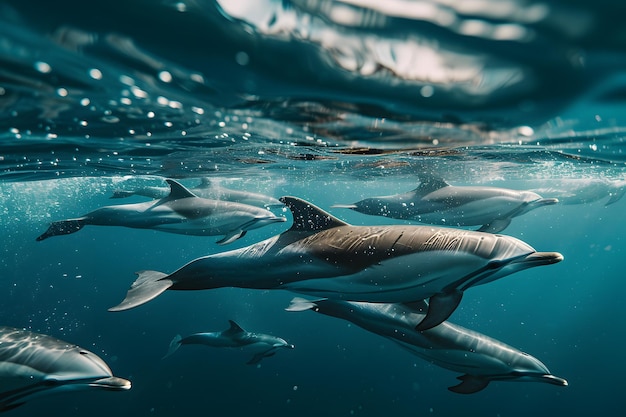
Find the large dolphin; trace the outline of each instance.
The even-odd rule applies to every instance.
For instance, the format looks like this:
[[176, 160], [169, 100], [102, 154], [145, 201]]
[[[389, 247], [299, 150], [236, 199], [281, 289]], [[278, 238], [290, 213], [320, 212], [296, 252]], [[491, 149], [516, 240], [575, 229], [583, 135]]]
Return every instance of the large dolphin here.
[[266, 334], [248, 332], [241, 328], [236, 322], [229, 320], [230, 327], [224, 331], [199, 333], [193, 334], [183, 338], [179, 335], [176, 335], [170, 344], [169, 349], [164, 358], [169, 356], [175, 352], [181, 345], [188, 344], [199, 344], [214, 347], [248, 347], [257, 351], [247, 364], [258, 364], [263, 358], [273, 356], [278, 349], [285, 348], [293, 349], [294, 345], [288, 343], [282, 338]]
[[131, 389], [131, 381], [113, 376], [111, 370], [100, 357], [80, 347], [50, 336], [0, 325], [0, 412], [15, 408], [38, 396], [67, 391], [93, 389], [116, 391]]
[[196, 290], [226, 287], [238, 287], [256, 289], [284, 289], [303, 294], [356, 301], [385, 302], [405, 302], [430, 298], [430, 308], [424, 321], [419, 325], [422, 330], [443, 322], [458, 306], [464, 290], [531, 267], [556, 263], [563, 259], [561, 254], [554, 252], [537, 252], [524, 242], [512, 237], [458, 229], [413, 225], [351, 226], [310, 203], [295, 197], [284, 197], [280, 199], [292, 211], [293, 223], [288, 231], [251, 246], [198, 258], [170, 274], [154, 271], [141, 271], [122, 302], [109, 311], [126, 310], [143, 304], [167, 290]]
[[428, 330], [416, 331], [415, 326], [421, 322], [428, 308], [426, 301], [400, 304], [369, 303], [327, 299], [313, 301], [295, 297], [286, 311], [301, 311], [310, 310], [349, 321], [369, 331], [386, 337], [423, 359], [438, 366], [464, 374], [458, 377], [461, 383], [448, 389], [456, 393], [470, 394], [482, 390], [492, 381], [529, 381], [544, 382], [561, 386], [567, 386], [567, 380], [552, 375], [545, 365], [534, 357], [490, 337], [446, 321]]
[[[222, 186], [216, 181], [209, 178], [202, 178], [200, 184], [190, 189], [196, 196], [210, 199], [235, 202], [261, 207], [276, 206], [281, 204], [279, 200], [273, 197], [258, 193], [230, 189]], [[137, 195], [157, 199], [166, 197], [170, 191], [168, 187], [159, 187], [149, 186], [147, 187], [142, 187], [130, 190], [121, 189], [115, 190], [111, 198], [123, 198]]]
[[141, 203], [102, 207], [81, 217], [53, 222], [45, 233], [38, 237], [37, 242], [52, 236], [75, 233], [86, 225], [123, 226], [134, 228], [150, 229], [179, 234], [204, 236], [225, 235], [222, 239], [218, 240], [217, 244], [228, 244], [244, 236], [248, 230], [255, 229], [276, 222], [285, 222], [286, 218], [273, 215], [270, 211], [258, 207], [237, 203], [206, 199], [198, 197], [176, 181], [168, 179], [171, 190], [168, 196], [159, 200]]
[[415, 189], [407, 193], [368, 198], [349, 205], [338, 204], [332, 207], [351, 209], [361, 213], [407, 220], [416, 220], [424, 223], [451, 226], [470, 226], [483, 225], [477, 230], [496, 234], [508, 227], [512, 219], [538, 207], [558, 203], [556, 198], [544, 198], [533, 192], [483, 186], [452, 186], [442, 179], [431, 175], [421, 174], [420, 185]]

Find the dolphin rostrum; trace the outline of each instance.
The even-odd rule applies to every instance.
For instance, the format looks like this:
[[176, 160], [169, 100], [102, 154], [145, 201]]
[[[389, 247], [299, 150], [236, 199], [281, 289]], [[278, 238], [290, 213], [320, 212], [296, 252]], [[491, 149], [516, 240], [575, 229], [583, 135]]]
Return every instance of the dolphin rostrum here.
[[228, 244], [244, 236], [248, 230], [255, 229], [276, 222], [287, 221], [283, 216], [276, 216], [266, 209], [238, 203], [206, 199], [198, 197], [176, 181], [168, 179], [171, 190], [169, 195], [159, 200], [141, 203], [102, 207], [78, 218], [53, 222], [45, 233], [38, 237], [37, 242], [53, 236], [75, 233], [86, 225], [123, 226], [133, 228], [150, 229], [179, 234], [203, 236], [225, 235], [217, 244]]
[[250, 347], [257, 351], [247, 364], [258, 364], [263, 358], [273, 356], [279, 348], [285, 348], [293, 349], [294, 345], [290, 344], [280, 337], [259, 333], [254, 333], [246, 331], [233, 321], [229, 320], [230, 326], [227, 330], [216, 332], [206, 332], [193, 334], [183, 338], [179, 335], [176, 335], [170, 344], [169, 349], [164, 358], [170, 356], [183, 344], [198, 344], [215, 347]]
[[126, 310], [148, 302], [166, 290], [195, 290], [231, 287], [258, 289], [284, 289], [308, 295], [357, 301], [384, 302], [405, 302], [430, 298], [430, 308], [424, 320], [418, 327], [422, 330], [433, 327], [448, 318], [460, 303], [463, 291], [470, 287], [486, 283], [527, 268], [560, 262], [563, 258], [561, 254], [554, 252], [537, 252], [527, 244], [513, 237], [449, 228], [409, 225], [351, 226], [310, 203], [295, 197], [282, 197], [281, 201], [292, 211], [293, 223], [289, 231], [244, 248], [210, 255], [196, 259], [170, 274], [154, 271], [141, 271], [122, 302], [109, 311]]
[[15, 408], [36, 397], [59, 392], [92, 389], [100, 389], [112, 391], [123, 391], [131, 388], [131, 381], [113, 376], [111, 370], [100, 357], [80, 347], [50, 336], [0, 325], [0, 412]]
[[301, 311], [310, 310], [349, 321], [368, 331], [388, 338], [426, 361], [447, 369], [465, 374], [458, 377], [461, 383], [448, 389], [456, 393], [470, 394], [482, 390], [492, 381], [529, 381], [544, 382], [561, 386], [567, 386], [567, 380], [552, 375], [545, 365], [534, 357], [490, 337], [446, 321], [428, 330], [416, 331], [415, 326], [422, 321], [428, 306], [424, 300], [405, 304], [394, 304], [351, 302], [340, 300], [325, 299], [313, 301], [295, 297], [286, 311]]
[[483, 225], [477, 230], [496, 234], [508, 227], [512, 219], [538, 207], [558, 203], [556, 198], [544, 198], [533, 192], [483, 186], [452, 186], [440, 178], [431, 175], [421, 174], [420, 185], [415, 189], [407, 193], [378, 197], [367, 198], [353, 204], [332, 206], [338, 208], [348, 208], [364, 214], [381, 216], [406, 220], [416, 220], [424, 223], [451, 226], [468, 226]]
[[[251, 205], [259, 207], [277, 206], [282, 205], [279, 200], [273, 197], [258, 193], [231, 189], [222, 186], [216, 181], [209, 178], [202, 178], [200, 184], [190, 189], [196, 196], [204, 198], [224, 201], [228, 201]], [[166, 197], [170, 190], [168, 187], [157, 187], [149, 186], [128, 190], [121, 189], [115, 190], [111, 198], [123, 198], [137, 195], [157, 199]]]

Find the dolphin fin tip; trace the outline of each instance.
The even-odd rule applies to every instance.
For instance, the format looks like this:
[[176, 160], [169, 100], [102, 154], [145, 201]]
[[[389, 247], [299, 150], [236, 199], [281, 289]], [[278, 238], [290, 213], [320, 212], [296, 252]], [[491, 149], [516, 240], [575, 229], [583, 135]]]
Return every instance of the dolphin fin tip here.
[[485, 378], [480, 378], [466, 374], [456, 378], [462, 382], [457, 385], [449, 387], [448, 388], [449, 391], [460, 394], [472, 394], [480, 391], [487, 387], [489, 380]]
[[173, 285], [173, 281], [169, 279], [164, 279], [168, 275], [161, 272], [155, 271], [142, 271], [138, 273], [138, 278], [130, 287], [124, 300], [119, 304], [107, 310], [111, 312], [116, 312], [128, 310], [141, 305], [155, 298]]

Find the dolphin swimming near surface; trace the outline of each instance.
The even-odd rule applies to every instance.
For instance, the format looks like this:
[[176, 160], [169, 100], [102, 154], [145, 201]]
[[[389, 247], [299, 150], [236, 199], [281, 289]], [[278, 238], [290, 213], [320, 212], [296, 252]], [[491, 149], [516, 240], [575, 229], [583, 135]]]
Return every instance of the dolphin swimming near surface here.
[[0, 412], [11, 410], [36, 397], [61, 392], [97, 389], [113, 391], [122, 391], [131, 389], [131, 382], [125, 379], [113, 376], [111, 370], [100, 357], [80, 347], [50, 336], [0, 325]]
[[301, 311], [310, 310], [349, 321], [368, 331], [388, 338], [423, 359], [438, 366], [464, 374], [458, 377], [461, 383], [448, 389], [456, 393], [470, 394], [482, 390], [492, 381], [527, 381], [544, 382], [561, 386], [568, 386], [567, 380], [552, 375], [546, 366], [536, 358], [490, 337], [446, 321], [428, 330], [416, 331], [415, 326], [422, 321], [428, 308], [427, 304], [424, 300], [405, 304], [394, 304], [351, 302], [329, 299], [311, 300], [295, 297], [286, 311]]
[[604, 178], [578, 178], [574, 179], [560, 179], [545, 181], [538, 187], [531, 190], [538, 193], [547, 194], [558, 198], [559, 204], [570, 205], [591, 203], [602, 199], [608, 197], [605, 206], [608, 206], [617, 202], [626, 194], [626, 180], [612, 180]]
[[310, 203], [295, 197], [282, 197], [281, 201], [292, 211], [293, 223], [288, 231], [244, 248], [210, 255], [195, 259], [171, 274], [154, 271], [141, 271], [122, 302], [109, 311], [122, 311], [144, 304], [167, 290], [196, 290], [229, 287], [256, 289], [283, 289], [308, 295], [357, 301], [384, 302], [405, 302], [430, 298], [430, 307], [424, 321], [417, 326], [422, 330], [433, 327], [448, 318], [460, 303], [463, 291], [473, 286], [480, 285], [528, 268], [560, 262], [563, 258], [561, 254], [554, 252], [538, 252], [522, 241], [512, 237], [458, 229], [413, 225], [351, 226]]
[[[200, 184], [190, 189], [193, 194], [199, 197], [204, 198], [223, 201], [229, 201], [261, 207], [278, 206], [282, 205], [278, 199], [258, 193], [230, 189], [222, 186], [216, 181], [209, 178], [202, 178]], [[157, 199], [166, 197], [170, 190], [168, 187], [156, 187], [150, 186], [127, 190], [120, 189], [115, 190], [111, 198], [123, 198], [138, 195]]]
[[225, 235], [222, 239], [218, 240], [217, 244], [228, 244], [244, 236], [248, 230], [256, 229], [275, 222], [285, 222], [286, 218], [273, 215], [270, 211], [258, 207], [237, 203], [206, 199], [198, 197], [176, 181], [168, 179], [171, 190], [168, 196], [159, 200], [141, 203], [102, 207], [81, 217], [53, 222], [45, 233], [38, 237], [37, 242], [53, 236], [75, 233], [86, 225], [121, 226], [133, 228], [150, 229], [179, 234], [203, 236]]
[[352, 204], [345, 205], [339, 204], [332, 207], [351, 209], [364, 214], [381, 216], [406, 220], [416, 220], [424, 223], [451, 226], [471, 226], [482, 225], [477, 231], [493, 233], [501, 232], [510, 224], [512, 219], [538, 207], [555, 204], [559, 201], [554, 198], [543, 198], [534, 192], [483, 186], [452, 186], [439, 177], [423, 174], [419, 176], [421, 183], [417, 188], [407, 193], [378, 197], [367, 198]]
[[229, 320], [230, 326], [226, 331], [198, 333], [183, 338], [179, 335], [176, 335], [170, 344], [168, 352], [164, 357], [165, 358], [174, 353], [181, 345], [188, 344], [198, 344], [215, 347], [249, 347], [258, 351], [246, 364], [257, 364], [264, 358], [269, 357], [274, 355], [278, 349], [285, 348], [293, 349], [294, 345], [288, 343], [282, 338], [266, 334], [248, 332], [241, 328], [236, 322]]

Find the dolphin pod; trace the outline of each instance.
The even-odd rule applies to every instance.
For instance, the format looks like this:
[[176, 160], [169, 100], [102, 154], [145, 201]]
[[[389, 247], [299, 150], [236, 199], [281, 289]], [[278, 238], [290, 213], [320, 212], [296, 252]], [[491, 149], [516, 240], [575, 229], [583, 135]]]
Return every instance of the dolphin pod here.
[[40, 241], [53, 236], [75, 233], [86, 225], [123, 226], [133, 228], [150, 229], [179, 234], [203, 236], [225, 235], [222, 239], [218, 240], [217, 244], [228, 244], [244, 236], [248, 230], [256, 229], [269, 224], [287, 221], [284, 217], [276, 216], [266, 209], [239, 203], [206, 199], [198, 197], [176, 181], [169, 179], [167, 181], [171, 189], [169, 195], [159, 200], [141, 203], [102, 207], [81, 217], [53, 222], [45, 232], [35, 240]]
[[[200, 184], [190, 189], [196, 196], [209, 199], [229, 201], [261, 207], [282, 205], [278, 199], [263, 194], [244, 191], [230, 189], [222, 186], [216, 181], [208, 178], [202, 178]], [[128, 190], [121, 189], [115, 190], [111, 198], [124, 198], [137, 195], [157, 199], [163, 198], [167, 196], [170, 190], [168, 187], [141, 187], [136, 189]]]
[[0, 412], [7, 411], [22, 405], [31, 399], [39, 396], [68, 391], [93, 390], [123, 391], [131, 389], [131, 382], [125, 379], [113, 376], [111, 370], [100, 357], [80, 347], [50, 336], [0, 325]]
[[482, 390], [492, 381], [522, 381], [543, 382], [561, 386], [567, 386], [567, 380], [552, 375], [546, 366], [536, 358], [490, 337], [446, 321], [428, 330], [416, 331], [415, 326], [422, 321], [428, 306], [424, 300], [405, 304], [393, 304], [352, 302], [331, 299], [311, 300], [295, 297], [286, 311], [303, 311], [310, 310], [349, 321], [368, 331], [388, 338], [419, 357], [438, 366], [464, 374], [458, 377], [461, 382], [457, 385], [447, 388], [452, 392], [466, 394], [474, 393]]
[[404, 225], [374, 226], [351, 226], [310, 203], [295, 197], [284, 197], [280, 199], [292, 211], [293, 223], [288, 231], [258, 243], [239, 249], [210, 255], [196, 259], [170, 274], [154, 271], [141, 271], [122, 302], [108, 310], [113, 311], [127, 310], [148, 302], [167, 290], [196, 290], [232, 287], [255, 289], [286, 289], [300, 294], [357, 301], [392, 303], [431, 299], [428, 312], [416, 328], [421, 331], [431, 328], [448, 319], [460, 302], [464, 291], [468, 288], [486, 283], [528, 268], [560, 262], [564, 258], [558, 252], [538, 252], [522, 241], [512, 237], [465, 230], [428, 226]]
[[181, 345], [192, 344], [197, 344], [215, 347], [249, 347], [257, 351], [246, 364], [257, 364], [264, 358], [269, 357], [274, 355], [278, 349], [284, 348], [293, 349], [294, 345], [288, 343], [282, 338], [266, 334], [247, 332], [235, 322], [229, 319], [230, 327], [224, 331], [214, 332], [196, 333], [183, 338], [179, 335], [176, 335], [170, 344], [169, 349], [164, 358], [173, 354]]
[[339, 208], [347, 208], [365, 214], [408, 220], [415, 220], [430, 224], [453, 226], [470, 226], [483, 225], [477, 230], [496, 234], [508, 227], [512, 219], [536, 208], [557, 203], [557, 198], [543, 198], [534, 192], [482, 186], [452, 186], [439, 177], [422, 174], [420, 178], [420, 185], [415, 189], [407, 193], [368, 198], [352, 204], [332, 206]]

